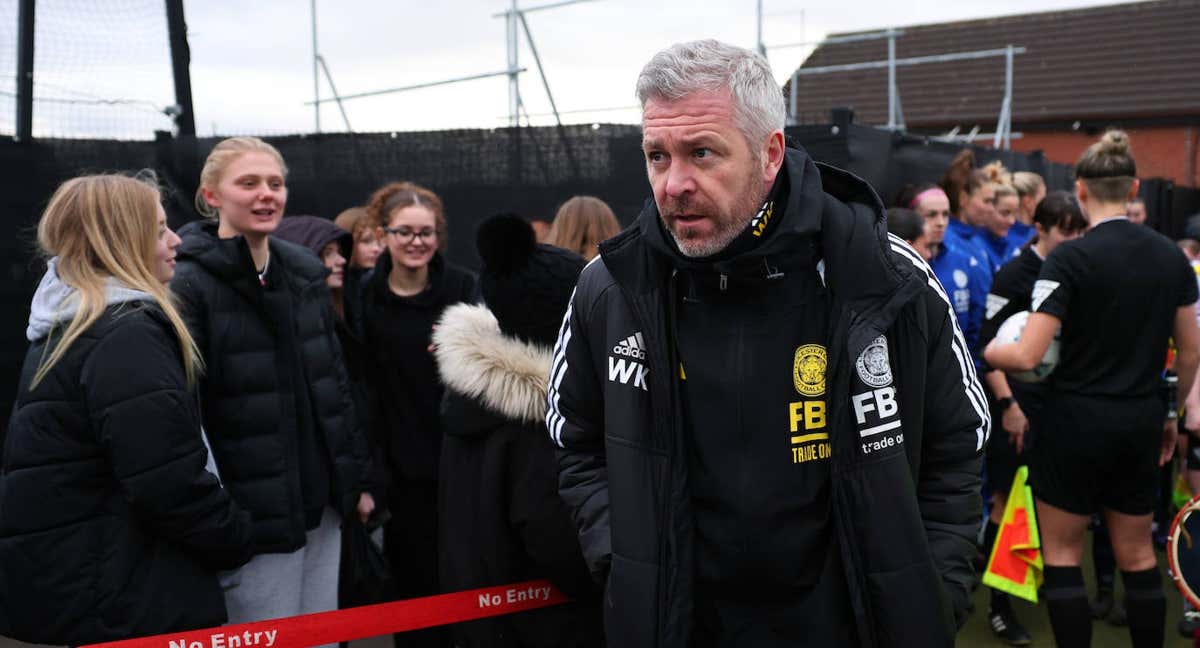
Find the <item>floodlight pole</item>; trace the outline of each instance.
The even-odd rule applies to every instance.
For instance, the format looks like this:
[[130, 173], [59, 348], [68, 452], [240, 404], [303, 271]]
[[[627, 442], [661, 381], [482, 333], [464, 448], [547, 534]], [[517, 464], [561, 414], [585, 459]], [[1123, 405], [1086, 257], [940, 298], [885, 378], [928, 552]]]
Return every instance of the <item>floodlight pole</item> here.
[[310, 0], [311, 16], [312, 58], [312, 69], [313, 80], [315, 132], [321, 133], [320, 112], [319, 73], [319, 56], [317, 36], [317, 25], [316, 0]]
[[32, 141], [32, 127], [34, 63], [35, 21], [35, 0], [19, 0], [18, 13], [18, 47], [15, 140], [22, 142]]
[[185, 137], [194, 137], [196, 133], [193, 99], [190, 78], [190, 49], [188, 45], [183, 0], [166, 0], [166, 8], [175, 92], [175, 101], [180, 111], [175, 117], [179, 135]]
[[757, 36], [756, 41], [758, 53], [765, 58], [767, 58], [767, 50], [763, 41], [763, 5], [762, 0], [757, 0]]
[[519, 126], [520, 110], [521, 103], [519, 83], [519, 76], [514, 70], [518, 69], [519, 49], [517, 19], [517, 0], [511, 0], [511, 10], [505, 15], [506, 25], [507, 53], [507, 67], [509, 71], [508, 97], [510, 118], [509, 125], [513, 127]]
[[1011, 149], [1011, 129], [1013, 85], [1014, 48], [1010, 43], [1005, 50], [1006, 65], [1005, 92], [1002, 104], [1000, 116], [993, 140], [993, 148]]
[[888, 119], [887, 126], [888, 130], [896, 130], [898, 121], [897, 116], [897, 96], [896, 73], [896, 39], [893, 31], [889, 29], [888, 36]]
[[[523, 14], [590, 1], [594, 0], [564, 0], [527, 8], [519, 8], [516, 0], [512, 0], [510, 9], [501, 13], [493, 14], [493, 18], [504, 16], [506, 23], [506, 37], [509, 77], [509, 126], [519, 126], [521, 103], [518, 73], [519, 31], [523, 24], [532, 51], [534, 45]], [[545, 76], [535, 50], [534, 56], [545, 85]], [[546, 83], [547, 94], [549, 95], [549, 87]], [[553, 107], [553, 97], [551, 103]]]

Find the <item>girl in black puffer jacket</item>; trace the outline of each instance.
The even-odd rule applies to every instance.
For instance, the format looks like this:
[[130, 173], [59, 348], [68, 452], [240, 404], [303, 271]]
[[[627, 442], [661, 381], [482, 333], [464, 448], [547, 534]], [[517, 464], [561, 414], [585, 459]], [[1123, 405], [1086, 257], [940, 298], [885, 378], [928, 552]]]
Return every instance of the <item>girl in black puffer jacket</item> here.
[[[375, 191], [366, 207], [369, 220], [386, 242], [387, 250], [380, 255], [373, 270], [361, 280], [356, 297], [347, 304], [348, 319], [370, 353], [367, 358], [367, 380], [372, 404], [370, 417], [374, 440], [383, 455], [388, 486], [387, 506], [392, 516], [385, 528], [385, 546], [399, 599], [438, 594], [437, 475], [442, 433], [437, 413], [443, 390], [429, 346], [433, 326], [447, 306], [475, 298], [475, 275], [443, 259], [448, 225], [441, 199], [429, 189], [407, 182], [393, 182]], [[394, 635], [394, 646], [438, 646], [441, 640], [441, 628]]]
[[216, 218], [183, 227], [179, 270], [172, 285], [180, 296], [189, 327], [208, 365], [201, 387], [202, 415], [220, 473], [235, 500], [253, 513], [256, 556], [234, 579], [225, 596], [231, 622], [245, 622], [336, 609], [340, 540], [339, 516], [356, 511], [365, 519], [375, 506], [366, 490], [367, 462], [355, 449], [360, 429], [335, 328], [335, 317], [326, 277], [329, 271], [304, 248], [268, 237], [278, 224], [286, 204], [285, 167], [277, 149], [255, 138], [233, 138], [219, 143], [205, 162], [196, 206]]
[[0, 454], [0, 635], [42, 644], [77, 645], [214, 626], [227, 620], [216, 570], [234, 568], [250, 558], [250, 516], [234, 504], [206, 465], [208, 457], [201, 435], [198, 407], [191, 388], [201, 369], [199, 353], [165, 286], [173, 274], [179, 238], [168, 228], [156, 189], [135, 179], [118, 176], [91, 176], [67, 181], [53, 196], [39, 224], [38, 243], [51, 259], [33, 301], [27, 336], [32, 343], [23, 365], [16, 405]]

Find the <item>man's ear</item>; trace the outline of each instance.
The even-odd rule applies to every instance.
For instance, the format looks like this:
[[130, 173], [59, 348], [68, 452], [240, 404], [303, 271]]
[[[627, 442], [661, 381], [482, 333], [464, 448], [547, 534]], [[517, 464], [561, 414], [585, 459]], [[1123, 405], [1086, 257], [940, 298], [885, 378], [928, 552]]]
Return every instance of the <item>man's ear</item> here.
[[1126, 199], [1126, 203], [1131, 202], [1136, 199], [1139, 189], [1140, 185], [1140, 181], [1136, 178], [1134, 178], [1128, 195]]
[[762, 158], [764, 166], [763, 171], [763, 180], [768, 187], [773, 184], [784, 162], [786, 149], [783, 131], [777, 130], [770, 134], [763, 147]]

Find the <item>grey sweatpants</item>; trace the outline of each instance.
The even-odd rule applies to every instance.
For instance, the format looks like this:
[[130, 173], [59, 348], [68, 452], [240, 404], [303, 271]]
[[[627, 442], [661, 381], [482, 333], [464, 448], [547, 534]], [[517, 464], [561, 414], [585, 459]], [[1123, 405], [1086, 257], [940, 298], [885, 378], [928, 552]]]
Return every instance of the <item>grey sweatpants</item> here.
[[338, 580], [341, 545], [340, 517], [331, 509], [326, 507], [318, 527], [307, 532], [305, 546], [289, 554], [259, 554], [238, 570], [224, 574], [221, 581], [226, 585], [225, 600], [230, 624], [250, 622], [334, 610], [338, 608]]

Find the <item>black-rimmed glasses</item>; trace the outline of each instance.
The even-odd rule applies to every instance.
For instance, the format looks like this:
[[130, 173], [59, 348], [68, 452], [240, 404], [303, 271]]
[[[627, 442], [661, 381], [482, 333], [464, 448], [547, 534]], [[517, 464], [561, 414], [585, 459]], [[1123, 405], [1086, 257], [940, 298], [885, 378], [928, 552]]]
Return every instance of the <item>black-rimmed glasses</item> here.
[[418, 237], [424, 241], [429, 241], [436, 237], [437, 231], [432, 228], [426, 228], [418, 230], [414, 230], [410, 227], [391, 228], [385, 227], [384, 230], [388, 235], [395, 237], [406, 244], [414, 242]]

